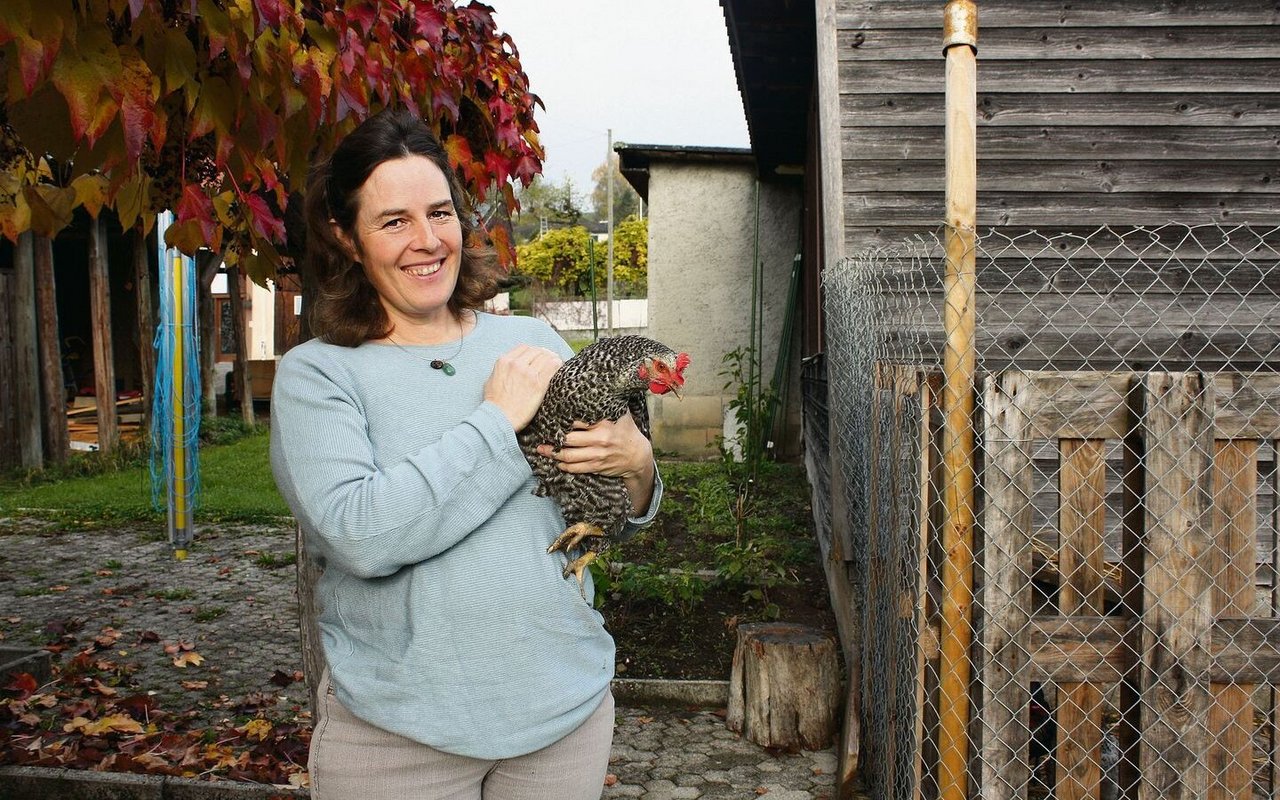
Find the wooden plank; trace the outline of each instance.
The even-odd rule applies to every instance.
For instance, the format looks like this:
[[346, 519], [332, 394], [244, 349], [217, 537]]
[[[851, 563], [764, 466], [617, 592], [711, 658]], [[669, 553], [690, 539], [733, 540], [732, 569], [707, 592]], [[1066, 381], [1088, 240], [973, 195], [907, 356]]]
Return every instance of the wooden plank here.
[[153, 344], [157, 324], [152, 283], [152, 272], [148, 255], [150, 248], [140, 226], [130, 232], [129, 238], [131, 246], [135, 303], [135, 318], [141, 389], [143, 401], [143, 426], [149, 427], [155, 382], [156, 352]]
[[[1059, 612], [1064, 615], [1103, 615], [1105, 595], [1104, 537], [1106, 469], [1102, 438], [1067, 438], [1060, 441], [1061, 464], [1059, 474], [1060, 512], [1059, 568], [1062, 576], [1058, 596]], [[1099, 797], [1101, 783], [1102, 691], [1096, 683], [1061, 683], [1059, 687], [1056, 713], [1058, 728], [1056, 760], [1057, 778], [1055, 797], [1061, 800], [1080, 800]], [[1120, 393], [1110, 404], [1123, 410], [1124, 393], [1128, 386], [1129, 376], [1121, 374]], [[1043, 384], [1036, 386], [1043, 395]]]
[[[1280, 125], [1280, 93], [1261, 93], [1223, 95], [1210, 92], [1156, 93], [1128, 93], [1113, 96], [1068, 94], [991, 92], [983, 91], [977, 97], [978, 124], [984, 129], [994, 126], [1171, 126], [1224, 127]], [[844, 94], [840, 96], [840, 126], [848, 128], [920, 126], [942, 126], [942, 101], [941, 93], [876, 94]]]
[[[1194, 295], [1229, 302], [1241, 296], [1256, 295], [1272, 299], [1280, 296], [1280, 252], [1273, 261], [1246, 260], [1238, 253], [1231, 260], [1187, 262], [1171, 257], [1159, 247], [1151, 247], [1148, 254], [1117, 253], [1104, 259], [1094, 249], [1075, 245], [1067, 252], [1038, 239], [1028, 239], [1023, 245], [1003, 244], [997, 239], [984, 246], [977, 267], [978, 287], [985, 293], [1067, 292], [1078, 298], [1126, 294], [1126, 300], [1136, 302], [1147, 296], [1161, 297]], [[941, 292], [943, 264], [918, 256], [877, 257], [875, 261], [881, 280], [880, 293], [891, 297], [905, 285], [912, 294]]]
[[1215, 432], [1218, 437], [1224, 439], [1271, 439], [1280, 438], [1280, 375], [1268, 374], [1243, 375], [1234, 371], [1213, 375], [1215, 394]]
[[[12, 268], [0, 268], [0, 313], [0, 346], [0, 468], [7, 470], [20, 465], [19, 449], [17, 431], [17, 421], [13, 354], [12, 315], [13, 289], [14, 277]], [[1, 249], [7, 244], [0, 244]]]
[[989, 800], [1009, 800], [1023, 795], [1030, 778], [1028, 761], [1030, 685], [1026, 644], [1031, 603], [1030, 419], [1037, 402], [1033, 383], [1018, 372], [1009, 372], [987, 378], [984, 385], [982, 438], [986, 455], [985, 481], [986, 501], [983, 512], [984, 548], [982, 704], [983, 744], [981, 757], [983, 796]]
[[[1226, 94], [1276, 91], [1276, 77], [1280, 72], [1280, 57], [1234, 61], [1218, 60], [1137, 59], [1102, 61], [1098, 60], [1036, 59], [982, 62], [982, 81], [984, 90], [1002, 92], [1055, 92], [1085, 94], [1105, 94], [1132, 91], [1147, 93], [1220, 92]], [[940, 80], [937, 62], [932, 59], [920, 61], [841, 61], [839, 71], [842, 92], [900, 93], [937, 92]]]
[[[1129, 423], [1125, 400], [1132, 374], [1128, 372], [1043, 371], [1026, 373], [1028, 378], [1035, 384], [1037, 401], [1031, 420], [1031, 437], [1037, 439], [1115, 439], [1125, 436]], [[1066, 503], [1067, 485], [1059, 487]], [[1098, 458], [1102, 459], [1102, 444], [1097, 444]], [[1099, 475], [1106, 477], [1104, 468]]]
[[14, 249], [14, 271], [12, 305], [9, 311], [12, 316], [11, 330], [13, 363], [13, 378], [15, 386], [17, 438], [21, 466], [26, 469], [41, 469], [44, 465], [41, 389], [38, 350], [38, 330], [33, 232], [27, 232], [20, 235]]
[[925, 644], [929, 630], [927, 602], [928, 595], [930, 542], [937, 537], [936, 529], [931, 523], [935, 502], [933, 476], [940, 465], [936, 450], [938, 434], [932, 416], [940, 397], [942, 376], [935, 373], [919, 381], [921, 403], [918, 450], [920, 457], [918, 508], [918, 561], [916, 587], [915, 628], [921, 634], [915, 651], [916, 687], [915, 741], [917, 745], [917, 755], [913, 764], [915, 788], [914, 800], [920, 800], [933, 795], [926, 792], [924, 761], [926, 690], [928, 682], [928, 663], [932, 656]]
[[[1217, 545], [1208, 552], [1209, 573], [1213, 581], [1213, 612], [1215, 616], [1249, 617], [1254, 613], [1256, 602], [1254, 579], [1256, 551], [1256, 508], [1258, 443], [1254, 440], [1217, 441], [1213, 464], [1213, 528]], [[1214, 781], [1213, 797], [1225, 800], [1250, 800], [1252, 793], [1253, 683], [1212, 683], [1208, 725], [1212, 742], [1209, 752], [1209, 769]]]
[[[1070, 28], [1061, 26], [1017, 27], [988, 26], [983, 8], [980, 12], [979, 57], [984, 67], [994, 62], [1014, 60], [1065, 59], [1073, 60], [1144, 59], [1229, 60], [1280, 57], [1280, 41], [1274, 29], [1262, 26], [1233, 27], [1208, 25], [1196, 26]], [[940, 50], [939, 33], [928, 28], [878, 28], [839, 29], [837, 40], [841, 60], [936, 61]]]
[[1176, 800], [1205, 797], [1209, 786], [1207, 761], [1210, 739], [1206, 724], [1210, 703], [1207, 652], [1202, 643], [1208, 640], [1212, 621], [1210, 579], [1196, 557], [1213, 547], [1211, 507], [1212, 389], [1197, 373], [1148, 373], [1145, 378], [1146, 409], [1143, 424], [1147, 443], [1145, 500], [1146, 556], [1143, 575], [1142, 656], [1144, 679], [1142, 695], [1140, 760], [1142, 775], [1139, 800]]
[[[106, 244], [105, 223], [102, 219], [90, 220], [88, 242], [90, 310], [96, 398], [115, 399], [115, 373], [114, 369], [108, 257]], [[113, 452], [119, 441], [118, 421], [114, 402], [98, 402], [98, 449], [105, 454]]]
[[[896, 492], [893, 485], [893, 455], [897, 396], [886, 385], [889, 381], [877, 364], [869, 410], [869, 474], [867, 528], [865, 532], [865, 552], [861, 554], [865, 567], [865, 596], [862, 604], [865, 633], [868, 643], [877, 648], [885, 647], [889, 613], [885, 599], [891, 592], [891, 565], [886, 558], [888, 544], [894, 534]], [[886, 659], [873, 657], [863, 661], [862, 728], [869, 733], [860, 744], [860, 760], [869, 765], [893, 764], [892, 721], [888, 701], [893, 695], [891, 686], [886, 684], [892, 672], [886, 668]], [[882, 773], [875, 769], [876, 777], [867, 776], [873, 788], [888, 789], [876, 786]]]
[[[66, 403], [60, 346], [61, 340], [57, 309], [56, 283], [51, 240], [47, 237], [37, 235], [33, 241], [37, 304], [39, 355], [45, 459], [53, 463], [63, 463], [69, 455], [69, 440], [65, 418]], [[149, 339], [146, 346], [151, 350]]]
[[[980, 31], [1010, 26], [1085, 27], [1199, 26], [1210, 24], [1221, 26], [1275, 25], [1280, 22], [1280, 7], [1270, 0], [1198, 0], [1191, 2], [1176, 0], [1157, 0], [1147, 3], [1119, 3], [1097, 0], [1027, 3], [1020, 0], [983, 0], [980, 10]], [[941, 29], [942, 9], [935, 0], [839, 0], [837, 7], [837, 24], [841, 29], [886, 27]], [[983, 40], [980, 32], [979, 48]]]
[[[1275, 161], [1255, 160], [1224, 160], [1194, 164], [1165, 160], [1060, 160], [1046, 157], [1031, 170], [1022, 162], [996, 160], [985, 162], [978, 176], [979, 192], [1021, 193], [1028, 192], [1076, 193], [1087, 192], [1125, 193], [1176, 192], [1185, 190], [1193, 176], [1196, 191], [1208, 193], [1247, 193], [1263, 195], [1280, 195], [1280, 168]], [[944, 173], [944, 160], [894, 159], [867, 161], [847, 161], [844, 165], [844, 189], [846, 194], [901, 192], [933, 192], [939, 190]]]
[[[1003, 159], [1039, 161], [1051, 154], [1057, 159], [1106, 160], [1143, 159], [1170, 159], [1190, 161], [1238, 160], [1241, 153], [1254, 154], [1260, 160], [1275, 159], [1280, 153], [1280, 127], [1273, 125], [1241, 127], [1211, 127], [1138, 125], [1070, 126], [985, 125], [978, 128], [980, 171], [989, 163]], [[907, 126], [883, 134], [873, 128], [841, 128], [841, 152], [844, 160], [926, 159], [935, 160], [943, 157], [941, 128], [934, 126]]]
[[[1272, 225], [1279, 218], [1277, 198], [1264, 194], [1196, 193], [1189, 183], [1185, 192], [1114, 193], [1064, 192], [984, 192], [979, 199], [983, 209], [978, 216], [980, 225], [1053, 226], [1065, 219], [1088, 218], [1115, 225], [1157, 224], [1170, 218], [1199, 223], [1247, 224]], [[943, 216], [941, 192], [863, 192], [844, 194], [845, 218], [850, 225], [867, 224], [891, 219], [897, 224], [932, 225]]]
[[[1033, 228], [1024, 226], [981, 227], [979, 231], [980, 269], [984, 261], [1005, 257], [1073, 257], [1101, 253], [1127, 260], [1136, 256], [1181, 262], [1181, 270], [1189, 263], [1205, 261], [1235, 265], [1245, 256], [1258, 261], [1270, 273], [1280, 256], [1280, 226], [1192, 226], [1163, 224], [1139, 226], [1085, 226], [1060, 223]], [[846, 230], [851, 254], [861, 254], [870, 249], [883, 249], [888, 256], [940, 259], [942, 251], [938, 225], [883, 225], [848, 226]]]
[[[1028, 673], [1031, 680], [1067, 683], [1113, 684], [1123, 679], [1137, 652], [1127, 641], [1131, 635], [1141, 630], [1142, 624], [1119, 616], [1032, 617], [1027, 634]], [[1280, 682], [1280, 618], [1231, 618], [1223, 617], [1212, 623], [1206, 639], [1206, 680], [1216, 683], [1262, 684]]]

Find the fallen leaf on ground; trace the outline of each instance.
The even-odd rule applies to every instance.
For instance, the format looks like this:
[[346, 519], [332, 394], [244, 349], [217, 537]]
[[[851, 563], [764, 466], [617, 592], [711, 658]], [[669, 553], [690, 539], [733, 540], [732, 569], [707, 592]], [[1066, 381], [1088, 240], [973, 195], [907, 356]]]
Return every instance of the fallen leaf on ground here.
[[173, 660], [174, 667], [184, 668], [190, 664], [198, 666], [204, 662], [204, 658], [198, 653], [194, 651], [187, 651], [176, 656]]

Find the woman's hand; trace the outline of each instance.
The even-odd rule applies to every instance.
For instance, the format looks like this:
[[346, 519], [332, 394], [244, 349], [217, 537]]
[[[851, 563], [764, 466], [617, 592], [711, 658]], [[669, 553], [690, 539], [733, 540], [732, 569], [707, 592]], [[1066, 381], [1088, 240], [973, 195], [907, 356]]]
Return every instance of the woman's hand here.
[[535, 414], [545, 395], [550, 379], [564, 362], [560, 356], [548, 349], [529, 345], [519, 345], [498, 359], [491, 374], [484, 387], [484, 399], [493, 402], [507, 417], [517, 432], [525, 427]]
[[557, 453], [551, 445], [539, 445], [538, 452], [542, 455], [554, 459], [561, 470], [573, 473], [593, 473], [624, 478], [632, 503], [631, 516], [641, 516], [650, 504], [654, 482], [654, 466], [651, 442], [640, 432], [630, 414], [626, 413], [616, 422], [604, 420], [590, 426], [580, 421], [574, 423], [573, 429], [565, 435], [563, 446]]

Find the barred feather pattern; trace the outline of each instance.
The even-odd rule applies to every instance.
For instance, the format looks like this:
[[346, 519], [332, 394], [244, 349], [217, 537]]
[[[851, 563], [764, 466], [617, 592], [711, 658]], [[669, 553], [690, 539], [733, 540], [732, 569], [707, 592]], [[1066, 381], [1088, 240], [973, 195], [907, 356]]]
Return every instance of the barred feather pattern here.
[[653, 357], [675, 365], [678, 353], [658, 342], [643, 336], [617, 336], [596, 341], [565, 362], [550, 381], [544, 400], [531, 422], [518, 435], [519, 443], [539, 484], [534, 494], [551, 497], [560, 507], [568, 528], [582, 521], [594, 525], [604, 533], [604, 537], [584, 540], [583, 547], [597, 553], [607, 548], [622, 529], [629, 514], [631, 500], [622, 478], [595, 474], [577, 474], [560, 471], [554, 459], [537, 454], [536, 446], [549, 443], [558, 450], [577, 419], [592, 425], [604, 419], [615, 421], [629, 410], [639, 430], [650, 439], [650, 427], [647, 403], [648, 381], [640, 376], [640, 367]]

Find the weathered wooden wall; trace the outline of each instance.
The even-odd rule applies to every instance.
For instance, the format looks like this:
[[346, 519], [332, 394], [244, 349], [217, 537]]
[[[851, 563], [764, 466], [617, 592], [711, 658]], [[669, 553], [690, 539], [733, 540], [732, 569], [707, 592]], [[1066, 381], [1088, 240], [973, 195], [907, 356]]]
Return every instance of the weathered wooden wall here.
[[[1135, 0], [1082, 0], [1066, 3], [1025, 0], [983, 0], [978, 3], [979, 225], [1087, 230], [1098, 225], [1149, 225], [1169, 222], [1280, 224], [1280, 5], [1272, 0], [1201, 0], [1194, 2]], [[941, 43], [942, 3], [935, 0], [837, 0], [846, 249], [850, 253], [937, 226], [942, 217], [944, 81]]]

